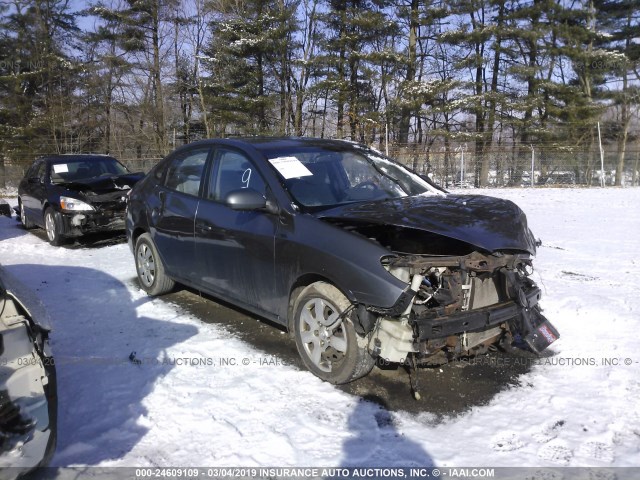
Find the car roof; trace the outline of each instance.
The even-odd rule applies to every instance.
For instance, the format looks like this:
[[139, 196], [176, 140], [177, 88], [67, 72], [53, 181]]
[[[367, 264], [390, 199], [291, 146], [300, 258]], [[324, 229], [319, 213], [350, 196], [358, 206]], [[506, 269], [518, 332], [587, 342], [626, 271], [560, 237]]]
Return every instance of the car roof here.
[[201, 145], [214, 144], [223, 144], [240, 146], [243, 145], [248, 145], [264, 153], [275, 150], [300, 147], [311, 147], [338, 148], [342, 150], [349, 149], [362, 148], [364, 147], [351, 141], [303, 137], [263, 137], [257, 136], [255, 137], [240, 137], [220, 139], [209, 139], [194, 143]]
[[52, 154], [50, 155], [43, 155], [37, 158], [36, 161], [44, 161], [52, 163], [58, 162], [62, 162], [75, 160], [90, 161], [97, 161], [107, 159], [116, 159], [110, 155], [100, 154]]

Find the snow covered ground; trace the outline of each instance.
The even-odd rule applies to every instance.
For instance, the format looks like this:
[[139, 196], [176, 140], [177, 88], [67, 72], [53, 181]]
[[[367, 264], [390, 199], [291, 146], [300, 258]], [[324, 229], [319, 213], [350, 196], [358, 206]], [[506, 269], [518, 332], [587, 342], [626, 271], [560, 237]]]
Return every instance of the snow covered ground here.
[[[58, 366], [59, 438], [53, 465], [148, 466], [488, 466], [640, 466], [640, 352], [638, 348], [640, 263], [640, 189], [603, 189], [534, 189], [492, 190], [483, 193], [515, 200], [527, 213], [532, 231], [543, 240], [536, 262], [536, 280], [543, 290], [542, 307], [563, 337], [550, 347], [552, 356], [540, 360], [516, 385], [496, 395], [489, 403], [444, 420], [427, 413], [386, 412], [379, 406], [343, 392], [307, 373], [281, 363], [240, 340], [220, 325], [206, 324], [163, 299], [150, 299], [137, 287], [133, 258], [126, 244], [95, 248], [66, 249], [52, 247], [35, 235], [24, 231], [14, 219], [0, 218], [0, 263], [36, 293], [50, 312], [53, 328], [53, 347]], [[133, 351], [138, 362], [128, 360]]]

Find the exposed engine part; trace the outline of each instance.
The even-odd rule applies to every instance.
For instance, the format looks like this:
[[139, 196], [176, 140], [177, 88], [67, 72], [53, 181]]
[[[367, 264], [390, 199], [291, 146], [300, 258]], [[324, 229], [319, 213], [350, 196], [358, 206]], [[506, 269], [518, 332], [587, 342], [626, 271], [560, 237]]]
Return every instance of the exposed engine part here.
[[414, 340], [414, 332], [407, 320], [402, 320], [387, 318], [380, 318], [377, 323], [371, 335], [368, 348], [371, 353], [387, 361], [395, 363], [403, 363], [411, 353], [415, 353], [418, 351]]
[[384, 265], [390, 273], [391, 274], [398, 279], [407, 283], [410, 283], [411, 276], [410, 269], [406, 267], [396, 267], [389, 265]]
[[458, 270], [470, 271], [474, 271], [478, 273], [491, 273], [500, 268], [506, 267], [512, 270], [518, 269], [518, 265], [523, 264], [531, 265], [531, 261], [528, 254], [504, 254], [498, 253], [487, 255], [475, 251], [467, 255], [461, 256], [420, 256], [412, 255], [397, 257], [387, 257], [383, 260], [389, 268], [393, 268], [404, 267], [409, 269], [411, 273], [419, 273], [424, 274], [434, 267], [439, 268], [446, 267]]
[[382, 258], [382, 263], [392, 275], [407, 282], [408, 287], [391, 309], [366, 308], [367, 312], [381, 315], [369, 337], [369, 348], [371, 352], [390, 362], [406, 362], [414, 356], [419, 364], [441, 364], [459, 356], [467, 356], [485, 352], [495, 343], [507, 338], [522, 338], [522, 345], [538, 353], [559, 337], [557, 331], [542, 315], [538, 306], [540, 291], [529, 277], [533, 272], [530, 256], [524, 253], [496, 253], [488, 255], [475, 252], [460, 257], [410, 256]]
[[504, 333], [504, 329], [500, 327], [495, 327], [488, 330], [477, 332], [464, 332], [461, 336], [461, 346], [463, 351], [467, 352], [473, 348], [486, 342], [491, 340], [491, 343], [499, 339], [499, 337]]
[[[423, 275], [416, 274], [412, 277], [410, 287], [410, 291], [417, 293], [424, 279]], [[415, 301], [415, 295], [412, 300], [407, 306], [403, 313], [403, 317], [407, 317], [408, 318], [411, 312], [412, 308], [413, 301]]]
[[75, 227], [81, 227], [83, 223], [86, 218], [86, 216], [82, 214], [77, 214], [72, 217], [71, 221], [71, 225]]
[[462, 295], [461, 308], [462, 311], [467, 311], [470, 307], [471, 294], [472, 284], [472, 278], [468, 275], [463, 275], [463, 282], [460, 287]]

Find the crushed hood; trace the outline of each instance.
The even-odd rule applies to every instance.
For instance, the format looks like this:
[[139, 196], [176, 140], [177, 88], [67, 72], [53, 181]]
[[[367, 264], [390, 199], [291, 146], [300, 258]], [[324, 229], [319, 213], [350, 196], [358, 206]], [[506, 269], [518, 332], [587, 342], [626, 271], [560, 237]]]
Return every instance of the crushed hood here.
[[55, 184], [71, 191], [76, 191], [85, 193], [90, 192], [97, 194], [101, 194], [118, 191], [125, 192], [132, 188], [140, 180], [145, 176], [139, 173], [132, 173], [130, 174], [98, 177], [75, 182], [68, 182]]
[[378, 225], [387, 225], [424, 231], [462, 241], [488, 252], [503, 250], [511, 250], [526, 251], [535, 256], [536, 246], [535, 239], [527, 224], [526, 216], [516, 204], [510, 201], [481, 195], [460, 195], [448, 194], [444, 196], [436, 195], [431, 196], [423, 195], [380, 201], [362, 202], [345, 205], [316, 213], [317, 218], [344, 223]]

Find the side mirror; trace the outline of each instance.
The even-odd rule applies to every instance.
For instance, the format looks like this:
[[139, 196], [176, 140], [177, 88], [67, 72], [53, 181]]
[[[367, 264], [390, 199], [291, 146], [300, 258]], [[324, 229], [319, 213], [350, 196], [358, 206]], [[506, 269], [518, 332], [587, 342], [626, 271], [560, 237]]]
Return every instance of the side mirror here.
[[254, 210], [265, 209], [267, 205], [266, 199], [259, 193], [257, 191], [250, 188], [240, 189], [234, 190], [228, 193], [225, 198], [225, 203], [234, 210]]
[[28, 183], [33, 184], [40, 184], [41, 182], [39, 177], [29, 177], [28, 179]]

